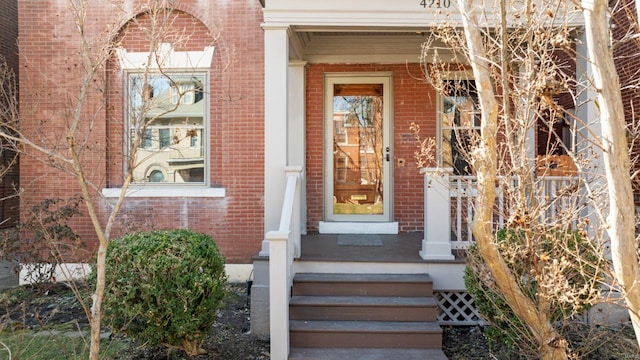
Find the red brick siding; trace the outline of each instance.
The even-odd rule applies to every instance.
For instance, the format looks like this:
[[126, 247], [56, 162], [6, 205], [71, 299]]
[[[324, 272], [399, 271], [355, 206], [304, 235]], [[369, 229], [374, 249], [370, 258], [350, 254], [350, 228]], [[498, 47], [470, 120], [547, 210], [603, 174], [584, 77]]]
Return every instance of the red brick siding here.
[[[423, 231], [423, 178], [415, 164], [414, 155], [417, 145], [409, 128], [413, 121], [422, 127], [421, 136], [436, 137], [436, 94], [433, 88], [420, 79], [422, 74], [419, 64], [380, 65], [376, 64], [358, 65], [332, 64], [312, 64], [308, 66], [306, 82], [307, 90], [306, 96], [307, 166], [306, 172], [307, 180], [307, 192], [308, 230], [313, 231], [317, 230], [318, 222], [323, 220], [323, 74], [329, 72], [393, 72], [393, 140], [394, 154], [393, 165], [394, 187], [394, 220], [399, 222], [400, 232]], [[398, 159], [405, 159], [405, 167], [398, 167]]]
[[[17, 43], [18, 31], [18, 25], [17, 0], [0, 0], [0, 62], [6, 61], [8, 68], [11, 69], [17, 82], [19, 80], [18, 47]], [[18, 197], [14, 197], [19, 186], [19, 169], [17, 164], [4, 175], [0, 181], [0, 199], [5, 199], [0, 201], [0, 228], [5, 228], [14, 226], [19, 218], [19, 202]], [[4, 167], [10, 165], [13, 161], [15, 157], [15, 153], [4, 150], [0, 156], [0, 162]], [[0, 102], [0, 106], [7, 106], [7, 105]]]
[[[188, 228], [211, 235], [231, 263], [248, 263], [260, 248], [263, 237], [263, 136], [263, 34], [260, 24], [263, 19], [259, 2], [184, 1], [178, 6], [181, 13], [176, 24], [178, 29], [187, 28], [191, 38], [185, 49], [200, 49], [206, 45], [215, 45], [214, 63], [211, 70], [211, 184], [226, 188], [226, 198], [177, 198], [129, 199], [124, 205], [115, 235], [125, 230], [142, 229]], [[77, 93], [81, 65], [77, 56], [80, 43], [65, 6], [53, 1], [20, 1], [19, 8], [20, 32], [22, 56], [20, 66], [28, 73], [21, 80], [24, 90], [21, 95], [27, 134], [34, 136], [45, 135], [50, 142], [64, 140], [66, 112], [69, 98]], [[93, 91], [87, 108], [96, 114], [88, 152], [84, 159], [89, 176], [100, 187], [120, 185], [122, 170], [121, 154], [122, 112], [121, 77], [112, 62], [101, 72], [97, 83], [107, 82], [107, 92]], [[79, 192], [74, 178], [28, 157], [21, 165], [25, 204], [34, 204], [46, 198], [59, 197], [66, 198]], [[99, 37], [107, 24], [127, 22], [115, 18], [120, 14], [106, 2], [92, 2], [87, 16], [90, 37]], [[87, 217], [80, 217], [72, 224], [90, 249], [95, 247], [95, 236]], [[146, 49], [132, 30], [122, 42], [129, 49]], [[128, 0], [125, 7], [136, 9], [143, 1]], [[107, 204], [99, 200], [103, 223], [106, 218]], [[228, 59], [232, 60], [229, 66], [222, 66]]]
[[[614, 50], [614, 56], [622, 90], [622, 99], [626, 118], [628, 123], [638, 123], [640, 119], [638, 115], [640, 108], [640, 90], [638, 87], [638, 69], [640, 69], [640, 41], [636, 38], [632, 39], [626, 35], [630, 33], [638, 33], [638, 27], [634, 25], [636, 13], [634, 1], [620, 1], [617, 5], [613, 14], [613, 24], [615, 25], [612, 30], [615, 45]], [[632, 152], [632, 173], [640, 170], [640, 161], [637, 160], [640, 155], [640, 145], [636, 138]], [[634, 190], [634, 198], [636, 206], [640, 206], [640, 181], [636, 178], [633, 184]]]

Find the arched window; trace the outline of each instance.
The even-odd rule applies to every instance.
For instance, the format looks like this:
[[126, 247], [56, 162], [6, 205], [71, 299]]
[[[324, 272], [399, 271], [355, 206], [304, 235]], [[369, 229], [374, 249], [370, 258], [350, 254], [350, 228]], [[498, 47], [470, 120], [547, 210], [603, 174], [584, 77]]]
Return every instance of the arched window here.
[[154, 170], [150, 173], [149, 178], [149, 182], [159, 183], [165, 181], [165, 177], [163, 173], [159, 170]]

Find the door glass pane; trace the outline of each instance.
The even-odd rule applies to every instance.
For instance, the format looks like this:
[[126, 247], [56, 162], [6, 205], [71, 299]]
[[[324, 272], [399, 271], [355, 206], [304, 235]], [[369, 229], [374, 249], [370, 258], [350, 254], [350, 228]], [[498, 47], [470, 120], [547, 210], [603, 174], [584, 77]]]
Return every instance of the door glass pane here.
[[347, 214], [378, 215], [383, 213], [383, 84], [335, 84], [334, 88], [333, 107], [333, 163], [334, 167], [333, 176], [334, 199], [333, 214]]

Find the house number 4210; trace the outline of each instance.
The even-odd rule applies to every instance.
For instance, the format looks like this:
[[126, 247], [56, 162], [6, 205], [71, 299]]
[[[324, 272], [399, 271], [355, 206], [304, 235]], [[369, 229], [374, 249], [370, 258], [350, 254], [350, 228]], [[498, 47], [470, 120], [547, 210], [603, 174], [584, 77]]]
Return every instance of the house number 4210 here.
[[426, 7], [433, 8], [449, 8], [451, 5], [451, 0], [420, 0], [420, 5], [424, 8], [428, 8]]

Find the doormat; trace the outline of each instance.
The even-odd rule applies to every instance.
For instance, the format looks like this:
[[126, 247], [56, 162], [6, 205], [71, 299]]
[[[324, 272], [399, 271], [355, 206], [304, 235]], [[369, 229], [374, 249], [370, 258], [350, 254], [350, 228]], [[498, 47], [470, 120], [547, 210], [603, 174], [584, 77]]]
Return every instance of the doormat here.
[[383, 246], [382, 240], [379, 235], [373, 234], [365, 234], [367, 235], [359, 234], [339, 234], [338, 237], [338, 245], [341, 246]]

